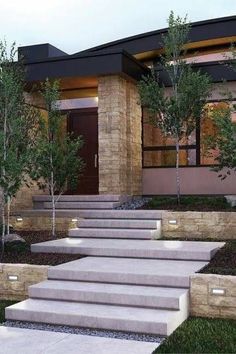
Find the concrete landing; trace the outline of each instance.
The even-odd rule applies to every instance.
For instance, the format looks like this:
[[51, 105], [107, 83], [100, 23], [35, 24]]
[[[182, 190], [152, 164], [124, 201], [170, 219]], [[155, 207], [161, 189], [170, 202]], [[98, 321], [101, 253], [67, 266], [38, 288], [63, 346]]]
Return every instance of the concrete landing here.
[[141, 342], [101, 337], [87, 336], [83, 335], [73, 334], [54, 332], [35, 330], [5, 327], [3, 325], [0, 329], [0, 341], [1, 345], [0, 349], [0, 353], [5, 354], [75, 354], [135, 354], [150, 354], [158, 347], [158, 343]]
[[219, 242], [181, 241], [144, 240], [103, 239], [83, 238], [70, 238], [60, 239], [31, 245], [32, 252], [40, 252], [67, 253], [94, 256], [104, 256], [144, 258], [164, 259], [181, 260], [194, 260], [209, 261], [217, 251], [225, 243]]
[[196, 272], [202, 268], [207, 264], [206, 262], [196, 261], [189, 262], [189, 261], [162, 260], [144, 259], [119, 258], [99, 257], [87, 257], [81, 259], [49, 268], [48, 273], [48, 279], [55, 279], [75, 281], [102, 282], [145, 285], [188, 288], [190, 275]]

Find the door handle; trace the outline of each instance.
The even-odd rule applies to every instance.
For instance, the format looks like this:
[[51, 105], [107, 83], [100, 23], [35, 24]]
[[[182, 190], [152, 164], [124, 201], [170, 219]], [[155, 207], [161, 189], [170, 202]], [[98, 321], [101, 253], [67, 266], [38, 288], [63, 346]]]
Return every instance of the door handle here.
[[94, 156], [94, 167], [97, 168], [97, 164], [98, 156], [96, 153]]

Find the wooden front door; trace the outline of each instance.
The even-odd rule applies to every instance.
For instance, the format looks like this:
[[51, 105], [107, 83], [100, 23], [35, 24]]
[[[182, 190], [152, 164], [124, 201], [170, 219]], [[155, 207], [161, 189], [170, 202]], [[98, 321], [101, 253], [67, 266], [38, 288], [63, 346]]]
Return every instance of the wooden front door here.
[[78, 182], [78, 186], [76, 191], [74, 191], [74, 194], [98, 194], [98, 117], [97, 108], [89, 108], [87, 109], [83, 109], [75, 110], [71, 111], [68, 115], [68, 130], [76, 136], [82, 136], [84, 143], [82, 148], [80, 149], [79, 154], [85, 163], [85, 167], [83, 173]]

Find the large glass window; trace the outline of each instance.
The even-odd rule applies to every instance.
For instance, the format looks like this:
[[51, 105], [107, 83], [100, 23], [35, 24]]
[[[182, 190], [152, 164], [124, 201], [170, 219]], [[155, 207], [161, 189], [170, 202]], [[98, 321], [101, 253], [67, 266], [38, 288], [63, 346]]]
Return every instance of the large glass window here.
[[[218, 133], [212, 118], [213, 114], [212, 114], [215, 109], [219, 109], [227, 104], [223, 102], [215, 102], [213, 103], [208, 103], [205, 108], [205, 112], [195, 130], [190, 135], [183, 138], [180, 142], [180, 166], [206, 166], [215, 164], [215, 158], [218, 152], [216, 150], [212, 151], [207, 151], [206, 146], [206, 141], [208, 136], [214, 136]], [[159, 128], [154, 127], [149, 121], [147, 113], [144, 110], [143, 115], [143, 167], [174, 167], [176, 162], [175, 141], [169, 136], [164, 136]], [[232, 120], [236, 119], [236, 114], [232, 114]]]

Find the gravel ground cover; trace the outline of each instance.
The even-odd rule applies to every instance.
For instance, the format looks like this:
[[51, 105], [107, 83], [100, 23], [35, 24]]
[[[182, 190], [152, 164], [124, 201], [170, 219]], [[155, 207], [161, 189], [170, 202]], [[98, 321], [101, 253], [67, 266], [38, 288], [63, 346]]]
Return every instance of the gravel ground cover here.
[[74, 327], [58, 325], [44, 324], [40, 324], [28, 322], [14, 321], [7, 321], [3, 324], [8, 327], [13, 327], [42, 330], [57, 332], [61, 332], [73, 334], [92, 335], [90, 336], [106, 337], [120, 339], [151, 342], [157, 343], [161, 343], [164, 339], [158, 336], [145, 334], [129, 333], [118, 331], [104, 330], [100, 330]]

